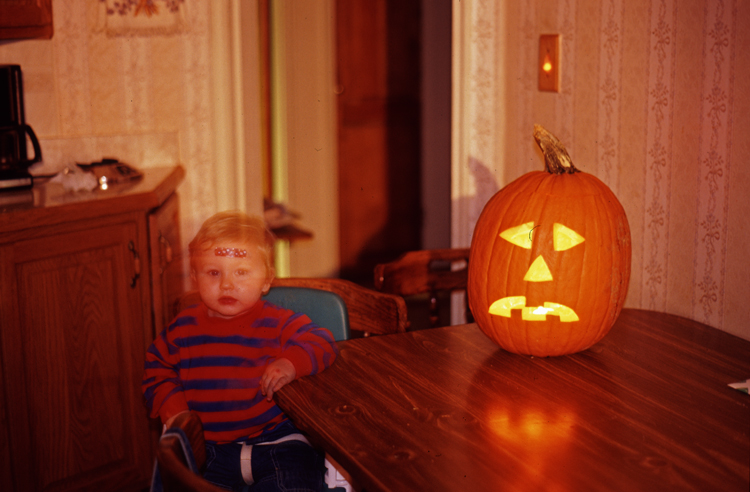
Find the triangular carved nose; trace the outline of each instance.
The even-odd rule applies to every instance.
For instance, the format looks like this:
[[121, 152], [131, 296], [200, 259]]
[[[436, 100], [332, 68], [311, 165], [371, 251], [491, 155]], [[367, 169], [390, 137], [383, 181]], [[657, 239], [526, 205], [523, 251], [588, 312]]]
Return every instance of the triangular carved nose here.
[[553, 281], [552, 275], [546, 263], [540, 254], [532, 263], [524, 277], [524, 281], [535, 282]]

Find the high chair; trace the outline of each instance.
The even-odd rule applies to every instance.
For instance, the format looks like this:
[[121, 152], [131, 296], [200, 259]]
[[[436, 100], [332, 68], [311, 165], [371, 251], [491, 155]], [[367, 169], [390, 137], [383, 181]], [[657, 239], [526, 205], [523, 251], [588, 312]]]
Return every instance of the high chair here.
[[[371, 290], [343, 279], [311, 278], [274, 279], [269, 293], [263, 298], [282, 307], [307, 314], [313, 322], [330, 330], [336, 341], [348, 339], [353, 332], [365, 336], [404, 332], [406, 328], [406, 304], [401, 297]], [[214, 492], [220, 490], [201, 478], [200, 472], [205, 463], [205, 444], [200, 420], [195, 412], [188, 412], [176, 418], [171, 427], [181, 428], [189, 439], [195, 458], [196, 472], [189, 470], [189, 461], [181, 450], [178, 436], [164, 434], [161, 438], [157, 452], [158, 467], [161, 474], [165, 492], [178, 491]], [[330, 456], [326, 455], [326, 484], [330, 490], [350, 492], [354, 489], [347, 479], [348, 474], [332, 461]], [[183, 296], [178, 304], [181, 309], [200, 301], [197, 292], [190, 292]]]

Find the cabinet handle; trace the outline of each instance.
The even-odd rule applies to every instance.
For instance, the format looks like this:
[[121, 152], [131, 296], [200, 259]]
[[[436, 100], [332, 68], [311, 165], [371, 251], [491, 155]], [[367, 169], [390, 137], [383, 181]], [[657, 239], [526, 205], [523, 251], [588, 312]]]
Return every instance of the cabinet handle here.
[[167, 265], [171, 263], [173, 258], [173, 254], [171, 244], [167, 238], [160, 233], [159, 240], [163, 248], [164, 253], [163, 256], [163, 263], [162, 268], [165, 269]]
[[133, 241], [129, 241], [128, 245], [128, 249], [130, 250], [133, 255], [134, 274], [131, 280], [130, 284], [131, 288], [135, 288], [138, 278], [139, 280], [141, 270], [140, 261], [140, 257], [134, 246]]

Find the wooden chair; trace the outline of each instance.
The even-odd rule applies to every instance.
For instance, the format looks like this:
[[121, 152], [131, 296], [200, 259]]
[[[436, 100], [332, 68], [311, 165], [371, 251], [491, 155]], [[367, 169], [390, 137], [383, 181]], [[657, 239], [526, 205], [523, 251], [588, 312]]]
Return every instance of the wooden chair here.
[[[455, 248], [453, 249], [440, 249], [422, 250], [407, 252], [392, 262], [376, 265], [374, 272], [375, 288], [379, 291], [406, 297], [414, 296], [427, 293], [429, 298], [429, 327], [436, 327], [439, 322], [439, 294], [466, 289], [467, 284], [469, 257], [470, 248]], [[467, 322], [472, 319], [467, 304]]]
[[[360, 286], [350, 281], [332, 278], [298, 278], [280, 278], [274, 279], [271, 289], [278, 287], [301, 287], [326, 291], [335, 293], [342, 298], [347, 308], [350, 330], [360, 333], [365, 336], [405, 332], [407, 325], [407, 309], [404, 299], [397, 295], [377, 291]], [[200, 298], [197, 292], [189, 292], [180, 299], [179, 310], [198, 302]]]
[[[164, 492], [223, 492], [224, 489], [215, 486], [190, 469], [179, 436], [166, 433], [160, 439], [156, 453], [161, 483]], [[205, 467], [206, 459], [205, 443], [203, 433], [203, 427], [199, 417], [195, 412], [190, 411], [178, 415], [170, 425], [170, 429], [177, 428], [181, 429], [188, 439], [196, 465], [199, 471]]]

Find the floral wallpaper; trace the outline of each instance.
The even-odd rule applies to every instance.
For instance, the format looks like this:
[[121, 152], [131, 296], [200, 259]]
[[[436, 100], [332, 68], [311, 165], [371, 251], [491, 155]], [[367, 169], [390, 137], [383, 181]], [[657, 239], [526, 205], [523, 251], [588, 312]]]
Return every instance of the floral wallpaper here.
[[726, 288], [725, 275], [727, 263], [725, 242], [728, 234], [729, 182], [732, 158], [732, 142], [735, 52], [738, 48], [736, 41], [736, 1], [719, 0], [706, 4], [705, 19], [702, 35], [703, 43], [700, 137], [698, 168], [697, 218], [699, 226], [695, 232], [696, 255], [693, 293], [694, 317], [708, 322], [721, 323], [724, 309], [723, 302]]
[[644, 236], [642, 248], [644, 274], [641, 287], [643, 307], [654, 310], [664, 310], [666, 302], [666, 286], [665, 277], [668, 273], [668, 260], [671, 178], [669, 164], [671, 160], [674, 101], [674, 52], [676, 43], [672, 41], [674, 25], [674, 1], [659, 0], [651, 5], [649, 40], [650, 48], [648, 62], [648, 89], [645, 138], [647, 153], [643, 179], [645, 196], [644, 203], [645, 211]]
[[186, 14], [187, 9], [184, 0], [99, 0], [97, 27], [109, 36], [122, 36], [167, 35], [186, 32], [188, 25]]
[[[456, 69], [466, 80], [467, 95], [457, 94], [462, 103], [455, 107], [458, 128], [472, 145], [454, 155], [454, 185], [453, 245], [468, 245], [476, 218], [489, 197], [504, 185], [529, 170], [541, 169], [544, 163], [532, 139], [532, 123], [540, 123], [559, 137], [566, 145], [578, 168], [598, 176], [616, 193], [628, 215], [633, 242], [632, 274], [626, 306], [678, 314], [750, 339], [750, 329], [744, 311], [750, 291], [745, 263], [750, 255], [750, 197], [745, 190], [750, 183], [750, 145], [747, 137], [750, 109], [750, 54], [743, 47], [750, 46], [750, 3], [737, 0], [532, 0], [525, 2], [474, 0], [453, 5], [459, 17], [461, 47]], [[539, 93], [536, 82], [539, 35], [556, 33], [562, 35], [561, 86], [560, 93]], [[490, 55], [495, 67], [486, 67]]]

